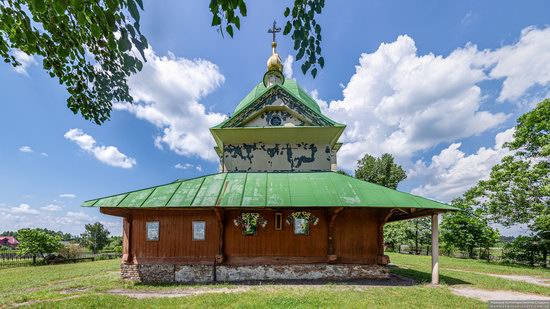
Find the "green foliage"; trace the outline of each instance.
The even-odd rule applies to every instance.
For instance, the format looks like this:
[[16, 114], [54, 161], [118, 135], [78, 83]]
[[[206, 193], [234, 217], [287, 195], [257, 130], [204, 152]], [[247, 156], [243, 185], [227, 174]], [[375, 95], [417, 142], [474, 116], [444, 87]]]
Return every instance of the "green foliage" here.
[[444, 214], [441, 226], [441, 237], [443, 248], [446, 252], [451, 252], [456, 249], [468, 253], [469, 258], [475, 258], [475, 248], [484, 248], [488, 252], [489, 248], [495, 245], [499, 237], [498, 231], [490, 227], [487, 219], [483, 218], [479, 210], [474, 210], [472, 206], [461, 198], [453, 201], [452, 205], [462, 209], [462, 211], [452, 212]]
[[343, 170], [337, 170], [336, 172], [343, 175], [350, 176], [351, 176], [349, 173]]
[[506, 226], [517, 224], [528, 224], [532, 231], [539, 233], [541, 238], [550, 239], [550, 192], [550, 99], [546, 99], [538, 104], [536, 108], [520, 117], [512, 141], [505, 145], [516, 152], [503, 158], [500, 164], [495, 165], [488, 180], [480, 181], [478, 185], [466, 193], [467, 198], [475, 199], [491, 219]]
[[425, 217], [423, 218], [419, 218], [408, 220], [389, 223], [384, 226], [384, 241], [390, 252], [391, 251], [397, 251], [397, 247], [400, 245], [406, 245], [412, 248], [416, 254], [420, 254], [421, 249], [422, 247], [431, 245], [431, 222], [430, 218]]
[[[305, 75], [309, 70], [314, 79], [318, 73], [318, 67], [323, 68], [325, 64], [325, 60], [321, 55], [322, 50], [321, 45], [322, 38], [320, 25], [315, 18], [321, 14], [325, 4], [325, 0], [295, 0], [293, 7], [286, 7], [283, 13], [284, 17], [288, 19], [283, 30], [283, 35], [290, 35], [294, 42], [294, 50], [297, 52], [296, 59], [298, 61], [302, 60], [301, 70]], [[209, 6], [210, 10], [213, 15], [211, 25], [218, 28], [218, 31], [223, 35], [226, 31], [232, 38], [234, 34], [234, 28], [240, 30], [241, 18], [247, 16], [247, 8], [244, 0], [211, 0]]]
[[72, 259], [81, 257], [84, 253], [84, 249], [78, 244], [69, 244], [62, 247], [60, 248], [58, 253], [64, 257], [68, 259]]
[[1, 233], [0, 232], [0, 236], [12, 236], [16, 238], [17, 240], [17, 231], [5, 231]]
[[81, 235], [82, 239], [82, 244], [88, 248], [94, 253], [96, 253], [100, 250], [104, 248], [109, 242], [109, 236], [110, 232], [99, 222], [91, 224], [85, 224], [85, 232]]
[[209, 8], [213, 16], [211, 25], [214, 27], [218, 27], [218, 31], [223, 35], [225, 30], [232, 38], [234, 34], [234, 27], [238, 30], [240, 30], [240, 17], [247, 17], [247, 9], [246, 4], [244, 0], [210, 0]]
[[[139, 71], [144, 67], [141, 60], [146, 61], [144, 51], [148, 46], [147, 38], [140, 32], [140, 12], [143, 8], [142, 0], [79, 1], [74, 0], [0, 0], [0, 57], [13, 66], [21, 65], [14, 55], [16, 50], [41, 58], [44, 70], [66, 88], [69, 95], [67, 106], [75, 114], [80, 113], [85, 119], [101, 124], [110, 118], [113, 102], [133, 102], [126, 80], [130, 75]], [[288, 18], [284, 31], [285, 36], [291, 33], [298, 62], [303, 59], [301, 69], [305, 75], [308, 70], [315, 79], [319, 67], [323, 69], [325, 61], [321, 54], [321, 27], [315, 19], [321, 13], [324, 6], [324, 0], [295, 0], [292, 9], [287, 6], [283, 15]], [[211, 0], [209, 6], [212, 16], [212, 26], [217, 27], [222, 36], [226, 32], [233, 38], [235, 30], [240, 30], [241, 18], [247, 16], [246, 0]]]
[[69, 233], [65, 233], [61, 231], [55, 231], [44, 228], [36, 228], [35, 230], [41, 231], [45, 233], [53, 236], [57, 236], [63, 241], [69, 241], [73, 239], [75, 237]]
[[505, 245], [504, 250], [503, 258], [510, 262], [517, 263], [526, 264], [530, 266], [539, 265], [547, 266], [548, 242], [535, 236], [519, 236], [513, 241]]
[[325, 4], [325, 0], [295, 0], [293, 8], [287, 7], [284, 12], [284, 16], [288, 18], [282, 33], [286, 36], [292, 32], [291, 36], [294, 41], [294, 50], [297, 52], [296, 57], [297, 62], [304, 58], [301, 68], [304, 75], [311, 69], [311, 75], [315, 78], [318, 72], [317, 64], [322, 69], [325, 63], [324, 59], [321, 55], [322, 50], [320, 45], [322, 40], [321, 27], [315, 16], [321, 14]]
[[57, 251], [61, 246], [61, 237], [52, 235], [38, 229], [22, 229], [18, 231], [18, 239], [20, 243], [19, 248], [21, 254], [30, 254], [34, 256], [39, 255], [44, 256], [44, 254], [52, 253]]
[[8, 63], [14, 66], [20, 65], [14, 56], [14, 50], [18, 49], [27, 54], [41, 56], [43, 67], [52, 78], [57, 78], [66, 88], [69, 94], [67, 105], [74, 114], [79, 113], [86, 119], [100, 124], [109, 119], [113, 101], [132, 101], [127, 84], [127, 77], [142, 69], [142, 63], [132, 52], [133, 47], [145, 60], [143, 51], [148, 46], [146, 38], [140, 33], [140, 17], [138, 8], [143, 9], [142, 0], [77, 1], [73, 0], [0, 0], [0, 56]]
[[396, 189], [398, 184], [407, 177], [403, 168], [399, 165], [395, 163], [392, 155], [387, 153], [378, 158], [367, 154], [360, 160], [358, 160], [358, 165], [355, 171], [355, 177], [367, 181], [387, 187], [392, 189]]

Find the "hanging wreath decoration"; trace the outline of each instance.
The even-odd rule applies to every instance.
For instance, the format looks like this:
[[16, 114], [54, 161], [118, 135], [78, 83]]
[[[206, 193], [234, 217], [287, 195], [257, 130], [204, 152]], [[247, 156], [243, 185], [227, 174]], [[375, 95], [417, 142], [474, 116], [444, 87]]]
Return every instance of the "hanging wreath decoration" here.
[[293, 212], [287, 217], [286, 222], [289, 225], [294, 224], [294, 233], [297, 235], [309, 235], [309, 227], [311, 224], [316, 225], [318, 224], [319, 220], [318, 218], [310, 213], [311, 212], [302, 211], [300, 212]]
[[302, 212], [292, 212], [288, 217], [287, 215], [286, 222], [289, 226], [290, 225], [294, 222], [295, 219], [305, 219], [309, 223], [314, 225], [318, 225], [319, 219], [315, 216], [309, 212], [305, 211], [300, 211]]
[[233, 220], [235, 226], [241, 225], [243, 229], [243, 235], [255, 235], [257, 230], [258, 225], [264, 228], [267, 226], [268, 221], [263, 218], [259, 213], [243, 213]]

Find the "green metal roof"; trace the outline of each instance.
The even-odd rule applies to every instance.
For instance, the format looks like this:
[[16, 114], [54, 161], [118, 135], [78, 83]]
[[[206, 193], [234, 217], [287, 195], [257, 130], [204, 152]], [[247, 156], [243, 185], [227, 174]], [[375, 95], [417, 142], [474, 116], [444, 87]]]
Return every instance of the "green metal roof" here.
[[282, 84], [276, 84], [266, 88], [261, 82], [253, 88], [237, 106], [233, 114], [223, 122], [211, 128], [211, 129], [220, 129], [225, 127], [227, 123], [229, 123], [249, 106], [256, 102], [258, 99], [269, 91], [278, 87], [281, 88], [297, 100], [329, 123], [334, 126], [345, 128], [345, 125], [336, 122], [322, 113], [320, 108], [316, 101], [292, 79], [288, 79]]
[[299, 87], [295, 81], [291, 79], [286, 79], [282, 85], [277, 84], [270, 87], [265, 87], [262, 81], [251, 90], [241, 101], [235, 108], [234, 113], [235, 114], [242, 110], [246, 107], [251, 104], [255, 101], [270, 89], [276, 86], [280, 86], [310, 108], [318, 112], [322, 112], [320, 108], [316, 101], [308, 95], [306, 91]]
[[360, 180], [349, 176], [334, 172], [286, 172], [270, 173], [264, 172], [246, 173], [231, 172], [214, 174], [187, 180], [178, 180], [172, 183], [83, 202], [82, 206], [132, 208], [165, 207], [211, 207], [215, 206], [224, 207], [373, 207], [457, 210], [457, 208], [425, 198], [402, 192]]

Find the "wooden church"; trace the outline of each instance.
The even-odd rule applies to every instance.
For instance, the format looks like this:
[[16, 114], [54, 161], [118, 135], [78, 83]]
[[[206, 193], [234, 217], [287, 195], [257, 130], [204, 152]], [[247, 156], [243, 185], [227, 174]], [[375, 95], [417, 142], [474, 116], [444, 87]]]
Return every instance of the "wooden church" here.
[[263, 81], [254, 87], [236, 107], [234, 113], [226, 120], [210, 130], [216, 143], [215, 149], [220, 159], [220, 173], [178, 181], [158, 186], [87, 201], [82, 206], [100, 208], [101, 213], [123, 217], [123, 253], [121, 271], [124, 279], [146, 282], [196, 282], [293, 279], [342, 279], [387, 278], [389, 274], [385, 265], [390, 261], [384, 253], [383, 227], [384, 223], [424, 216], [432, 216], [434, 235], [434, 283], [437, 283], [437, 214], [454, 208], [432, 200], [390, 189], [337, 173], [337, 153], [341, 145], [338, 141], [346, 126], [324, 116], [317, 102], [293, 80], [285, 79], [274, 39]]

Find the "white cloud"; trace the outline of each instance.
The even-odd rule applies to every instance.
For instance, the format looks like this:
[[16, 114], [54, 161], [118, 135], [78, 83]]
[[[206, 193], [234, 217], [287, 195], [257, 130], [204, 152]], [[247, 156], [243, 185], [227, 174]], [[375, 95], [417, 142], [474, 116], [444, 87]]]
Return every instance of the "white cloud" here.
[[181, 169], [186, 170], [194, 167], [194, 165], [189, 163], [187, 163], [183, 164], [179, 163], [174, 166], [177, 169]]
[[[346, 169], [353, 169], [358, 159], [367, 152], [376, 155], [386, 152], [392, 153], [402, 162], [419, 152], [428, 150], [443, 142], [452, 142], [482, 133], [503, 123], [508, 116], [503, 113], [484, 110], [485, 103], [492, 98], [482, 95], [481, 81], [503, 79], [502, 87], [497, 99], [501, 101], [510, 101], [527, 97], [531, 98], [550, 93], [550, 27], [542, 29], [530, 27], [523, 30], [518, 42], [492, 50], [480, 50], [470, 43], [453, 51], [447, 56], [430, 54], [418, 55], [414, 40], [408, 36], [399, 36], [395, 42], [381, 44], [373, 53], [361, 55], [356, 71], [343, 90], [343, 99], [330, 102], [318, 101], [325, 113], [339, 122], [346, 123], [348, 127], [342, 138], [344, 143], [338, 155], [339, 165]], [[534, 86], [541, 87], [539, 94], [528, 92]]]
[[285, 77], [286, 78], [292, 79], [293, 77], [293, 65], [294, 59], [292, 55], [288, 55], [285, 60], [283, 65], [283, 69]]
[[[70, 211], [64, 214], [56, 211], [44, 209], [45, 211], [40, 212], [28, 206], [22, 206], [9, 208], [5, 207], [0, 207], [0, 230], [17, 230], [23, 228], [47, 228], [53, 230], [60, 230], [77, 235], [83, 232], [85, 224], [100, 221], [111, 233], [111, 235], [121, 235], [121, 225], [122, 221], [118, 218], [102, 215], [96, 216], [98, 209], [84, 209], [93, 215], [88, 214], [82, 210], [80, 211]], [[53, 209], [52, 206], [47, 208]]]
[[29, 55], [25, 53], [18, 49], [14, 49], [13, 54], [16, 59], [20, 64], [19, 66], [13, 68], [18, 74], [28, 75], [27, 70], [31, 65], [35, 65], [38, 63], [33, 55]]
[[23, 203], [19, 205], [20, 206], [10, 208], [10, 212], [16, 214], [32, 214], [34, 215], [39, 213], [40, 212], [35, 209], [31, 208], [31, 206], [27, 204]]
[[33, 153], [34, 152], [32, 148], [30, 146], [24, 145], [23, 147], [22, 145], [19, 149], [20, 152], [31, 153]]
[[515, 44], [504, 46], [492, 52], [487, 52], [486, 58], [482, 60], [495, 65], [490, 72], [490, 77], [498, 79], [504, 79], [502, 90], [498, 98], [499, 101], [511, 101], [516, 100], [522, 96], [530, 88], [536, 85], [543, 86], [548, 86], [550, 83], [550, 28], [539, 29], [534, 27], [529, 27], [522, 30], [520, 39]]
[[49, 204], [40, 208], [43, 210], [49, 211], [53, 211], [52, 212], [61, 210], [62, 208], [61, 206], [54, 204]]
[[462, 18], [461, 23], [463, 25], [467, 25], [471, 23], [476, 16], [474, 15], [472, 11], [470, 11]]
[[487, 79], [483, 66], [476, 63], [478, 52], [476, 47], [472, 45], [457, 49], [446, 57], [432, 54], [418, 55], [414, 40], [408, 36], [399, 36], [395, 42], [381, 44], [375, 52], [361, 55], [356, 71], [343, 91], [343, 99], [326, 104], [321, 102], [321, 106], [329, 116], [349, 126], [343, 136], [344, 144], [339, 153], [339, 164], [345, 168], [354, 169], [357, 160], [365, 153], [378, 155], [384, 152], [389, 152], [400, 158], [408, 158], [416, 152], [428, 149], [442, 142], [449, 142], [480, 133], [503, 122], [507, 116], [502, 113], [493, 113], [481, 110], [482, 101], [481, 90], [477, 83]]
[[67, 139], [75, 142], [81, 148], [87, 152], [94, 155], [98, 160], [112, 166], [124, 168], [132, 168], [136, 164], [136, 160], [122, 153], [114, 146], [97, 146], [95, 139], [91, 136], [84, 133], [81, 129], [73, 128], [66, 132], [64, 136]]
[[69, 218], [78, 222], [89, 222], [93, 220], [93, 218], [89, 215], [81, 211], [79, 212], [72, 212], [70, 211], [65, 215]]
[[75, 194], [69, 193], [63, 193], [58, 195], [60, 196], [58, 197], [63, 198], [75, 198], [76, 196]]
[[174, 166], [177, 170], [178, 169], [186, 170], [194, 168], [195, 169], [198, 171], [202, 171], [202, 166], [200, 165], [194, 165], [190, 163], [187, 163], [183, 164], [179, 163]]
[[[34, 153], [36, 152], [32, 149], [33, 148], [27, 145], [23, 145], [25, 146], [21, 146], [19, 149], [20, 152], [29, 153]], [[47, 157], [48, 155], [47, 153], [43, 152], [40, 153], [40, 155]]]
[[511, 153], [508, 148], [503, 147], [504, 143], [512, 140], [514, 131], [514, 128], [496, 134], [494, 146], [489, 148], [483, 147], [479, 148], [474, 154], [466, 155], [460, 148], [462, 143], [454, 143], [431, 158], [431, 163], [427, 163], [419, 160], [408, 174], [410, 179], [419, 178], [423, 184], [413, 189], [411, 193], [433, 198], [447, 202], [461, 195], [480, 180], [488, 178], [492, 167], [501, 161], [504, 156]]
[[135, 100], [135, 104], [119, 103], [113, 105], [115, 110], [125, 110], [133, 114], [138, 118], [145, 120], [153, 124], [162, 131], [155, 139], [155, 147], [162, 149], [164, 145], [178, 154], [188, 156], [196, 156], [206, 160], [216, 161], [218, 158], [213, 149], [214, 142], [208, 129], [224, 120], [226, 116], [222, 114], [207, 111], [201, 100], [220, 86], [225, 81], [217, 66], [211, 62], [201, 59], [190, 60], [185, 58], [177, 57], [171, 53], [166, 56], [157, 56], [152, 49], [146, 50], [147, 61], [142, 71], [132, 76], [129, 80], [131, 94]]

